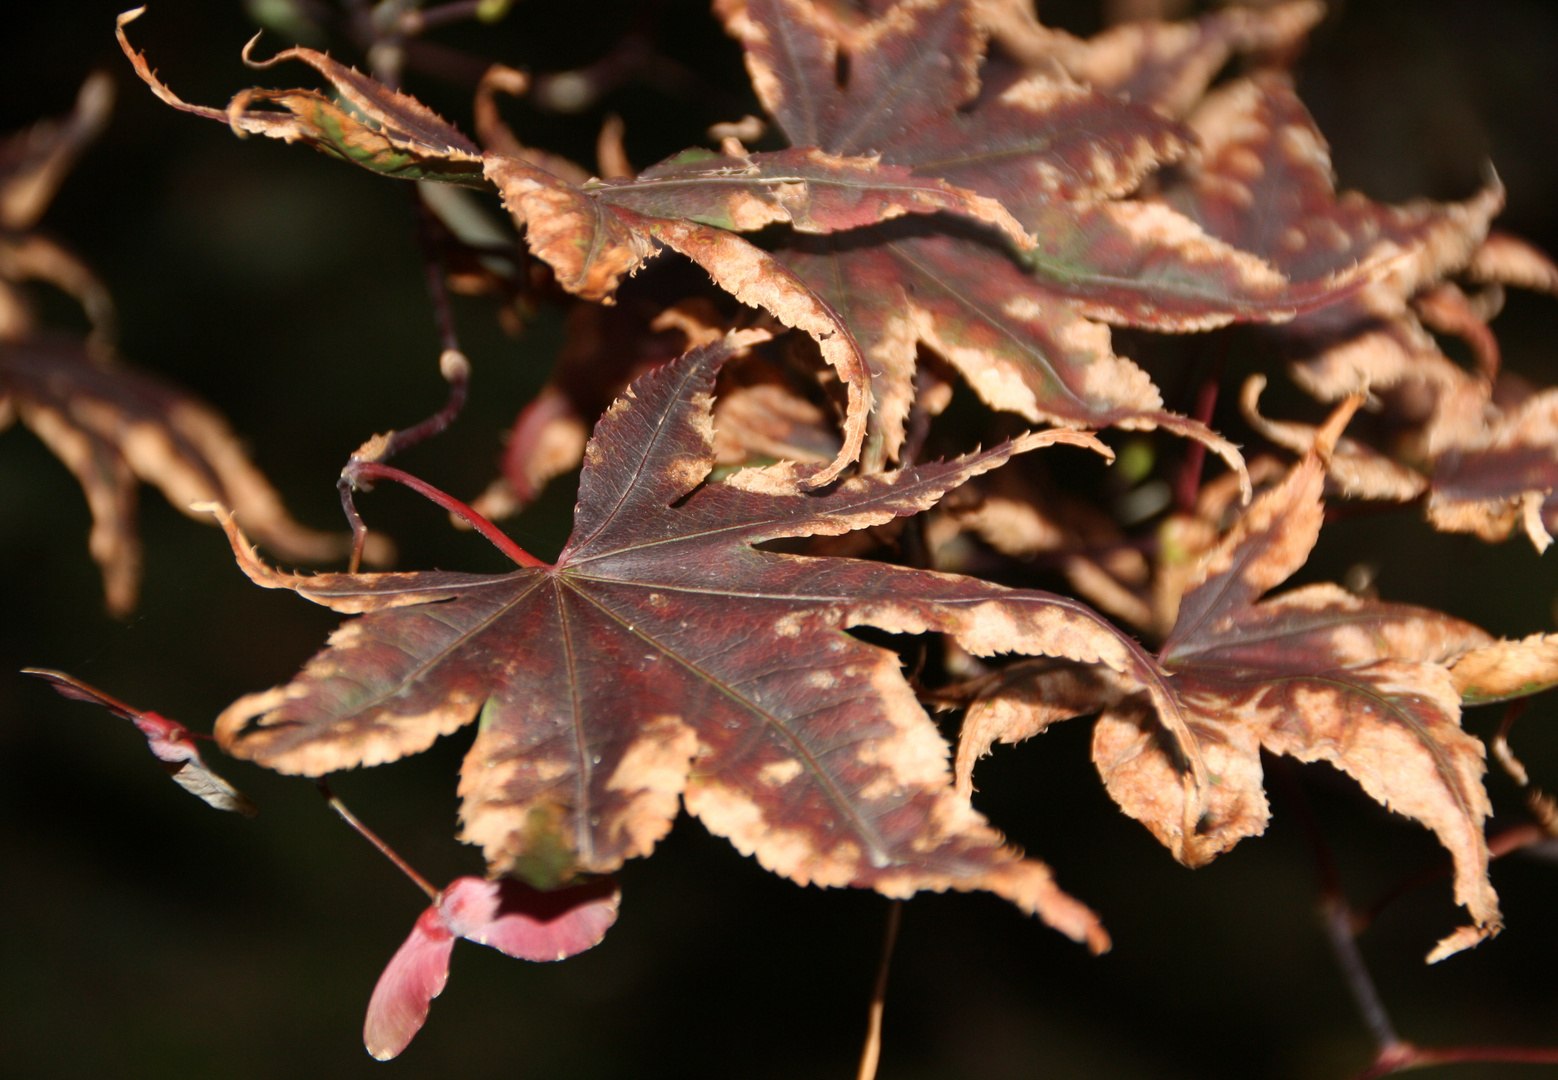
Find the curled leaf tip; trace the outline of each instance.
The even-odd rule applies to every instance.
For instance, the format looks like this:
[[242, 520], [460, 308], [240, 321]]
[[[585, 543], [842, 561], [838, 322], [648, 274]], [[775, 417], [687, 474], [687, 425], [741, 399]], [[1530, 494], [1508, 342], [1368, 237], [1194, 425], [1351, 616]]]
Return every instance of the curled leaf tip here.
[[1322, 461], [1329, 461], [1338, 440], [1355, 413], [1362, 406], [1367, 396], [1366, 390], [1361, 390], [1350, 395], [1338, 406], [1316, 434], [1314, 449]]
[[1437, 943], [1424, 959], [1427, 964], [1436, 964], [1498, 935], [1502, 929], [1502, 923], [1496, 921], [1488, 923], [1479, 923], [1460, 927]]
[[[253, 59], [252, 51], [264, 33], [263, 28], [247, 41], [240, 53], [242, 62], [252, 70], [265, 70], [271, 68], [288, 59], [301, 58], [308, 62], [307, 55], [314, 55], [311, 50], [301, 50], [295, 47], [283, 50], [271, 58], [262, 61]], [[330, 73], [324, 72], [328, 78]]]
[[726, 338], [727, 343], [733, 354], [740, 354], [754, 346], [772, 340], [772, 334], [768, 331], [760, 329], [747, 329], [743, 330], [734, 330], [727, 333]]
[[268, 61], [255, 61], [252, 57], [252, 50], [258, 42], [263, 34], [263, 30], [259, 30], [248, 40], [241, 50], [240, 56], [243, 63], [252, 69], [261, 70], [274, 65], [278, 58], [273, 58]]

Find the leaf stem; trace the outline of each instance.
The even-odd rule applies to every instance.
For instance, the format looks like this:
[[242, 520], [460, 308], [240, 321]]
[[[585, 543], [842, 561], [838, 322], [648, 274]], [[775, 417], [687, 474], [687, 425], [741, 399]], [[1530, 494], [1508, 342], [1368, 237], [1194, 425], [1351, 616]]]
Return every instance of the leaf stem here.
[[[1227, 336], [1223, 335], [1211, 346], [1212, 354], [1209, 360], [1207, 374], [1198, 388], [1192, 418], [1209, 429], [1218, 398], [1221, 379], [1229, 345]], [[1197, 440], [1190, 442], [1173, 488], [1175, 505], [1182, 513], [1193, 513], [1199, 493], [1206, 452], [1205, 444]]]
[[[363, 463], [380, 463], [444, 431], [458, 418], [468, 398], [470, 364], [460, 345], [445, 280], [443, 250], [445, 239], [437, 219], [412, 189], [413, 212], [416, 218], [416, 237], [422, 256], [425, 276], [442, 347], [439, 359], [440, 373], [449, 385], [449, 393], [443, 406], [432, 415], [409, 428], [370, 439], [352, 455], [338, 482], [343, 508], [351, 528], [353, 538], [349, 572], [356, 573], [359, 567], [367, 530], [355, 506], [354, 493]], [[502, 542], [493, 540], [508, 553]]]
[[[462, 410], [466, 400], [470, 368], [468, 360], [457, 348], [446, 348], [440, 356], [440, 371], [451, 386], [445, 405], [438, 412], [410, 428], [371, 438], [353, 453], [337, 484], [353, 537], [349, 572], [357, 572], [366, 538], [367, 530], [355, 506], [354, 493], [366, 466], [379, 465], [386, 459], [439, 433], [449, 426]], [[452, 323], [443, 327], [448, 339], [453, 337]]]
[[903, 900], [891, 900], [889, 909], [882, 954], [868, 1014], [868, 1031], [857, 1075], [857, 1080], [874, 1080], [880, 1059], [882, 1023], [885, 1006], [885, 996], [891, 960], [895, 948], [902, 917]]
[[1419, 1048], [1409, 1043], [1401, 1043], [1390, 1054], [1382, 1054], [1358, 1080], [1373, 1080], [1401, 1071], [1447, 1064], [1480, 1063], [1558, 1064], [1558, 1047], [1531, 1047], [1496, 1045]]
[[332, 809], [352, 828], [362, 836], [428, 895], [429, 899], [436, 902], [439, 892], [433, 885], [413, 868], [383, 840], [356, 817], [332, 791], [325, 779], [316, 779], [316, 785]]
[[1321, 913], [1325, 933], [1355, 1004], [1377, 1047], [1375, 1066], [1411, 1049], [1396, 1032], [1357, 943], [1352, 910], [1347, 902], [1334, 861], [1305, 792], [1292, 767], [1282, 762], [1272, 770], [1286, 789], [1297, 811], [1296, 815], [1309, 843], [1319, 884]]
[[[354, 457], [342, 474], [343, 499], [347, 497], [351, 488], [360, 487], [364, 481], [387, 480], [403, 484], [443, 508], [457, 515], [485, 537], [516, 564], [528, 568], [543, 568], [551, 565], [525, 551], [488, 519], [466, 504], [407, 472], [379, 462], [359, 459]], [[352, 508], [348, 509], [349, 516], [356, 511]]]

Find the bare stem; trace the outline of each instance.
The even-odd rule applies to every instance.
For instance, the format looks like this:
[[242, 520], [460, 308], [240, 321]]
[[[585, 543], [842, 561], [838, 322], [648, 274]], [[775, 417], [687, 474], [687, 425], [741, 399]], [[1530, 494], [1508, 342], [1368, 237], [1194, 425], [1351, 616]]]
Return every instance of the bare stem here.
[[359, 570], [368, 530], [355, 505], [354, 493], [355, 485], [344, 473], [337, 483], [344, 513], [347, 518], [352, 535], [352, 543], [347, 573], [356, 574]]
[[452, 0], [436, 7], [409, 10], [401, 17], [399, 31], [409, 36], [442, 26], [475, 18], [482, 0]]
[[894, 899], [890, 904], [882, 953], [868, 1015], [868, 1031], [857, 1075], [857, 1080], [874, 1080], [880, 1060], [882, 1023], [885, 1005], [885, 996], [891, 960], [895, 947], [901, 921], [903, 901]]
[[[1197, 390], [1192, 418], [1210, 429], [1230, 342], [1229, 336], [1221, 334], [1209, 344], [1204, 377]], [[1187, 448], [1185, 457], [1173, 487], [1176, 507], [1182, 512], [1193, 513], [1198, 498], [1206, 451], [1205, 445], [1198, 441], [1191, 441]]]
[[444, 406], [432, 415], [410, 428], [390, 433], [375, 456], [376, 461], [386, 460], [442, 432], [458, 417], [467, 399], [470, 365], [461, 348], [445, 281], [443, 251], [444, 237], [434, 215], [420, 200], [413, 189], [411, 193], [417, 221], [416, 236], [423, 259], [424, 273], [440, 338], [441, 352], [439, 360], [440, 372], [449, 385], [449, 393]]
[[1322, 921], [1327, 938], [1355, 1004], [1377, 1047], [1376, 1064], [1401, 1053], [1406, 1046], [1397, 1034], [1357, 944], [1352, 912], [1345, 897], [1330, 849], [1314, 816], [1309, 800], [1292, 768], [1284, 764], [1274, 769], [1295, 807], [1296, 815], [1309, 843], [1319, 884]]
[[[1182, 512], [1193, 512], [1197, 500], [1207, 447], [1199, 441], [1192, 441], [1187, 445], [1186, 454], [1174, 487], [1176, 505]], [[1193, 418], [1210, 428], [1210, 420], [1215, 408], [1219, 387], [1218, 379], [1215, 375], [1203, 382], [1198, 391]]]
[[327, 782], [323, 778], [316, 780], [316, 785], [332, 809], [352, 828], [362, 836], [428, 895], [430, 900], [436, 901], [440, 891], [433, 886], [383, 840], [365, 825], [334, 795]]
[[1382, 1056], [1403, 1044], [1395, 1029], [1357, 945], [1350, 907], [1339, 893], [1332, 892], [1322, 897], [1322, 916], [1328, 939], [1355, 1003]]
[[[442, 246], [444, 238], [436, 219], [412, 190], [412, 195], [417, 221], [416, 235], [423, 258], [426, 281], [442, 346], [439, 362], [440, 372], [450, 387], [446, 402], [437, 412], [409, 428], [374, 437], [353, 454], [338, 483], [343, 508], [354, 536], [348, 572], [358, 572], [367, 531], [355, 504], [354, 495], [365, 464], [378, 464], [440, 433], [450, 426], [462, 411], [468, 397], [470, 365], [460, 346], [445, 281]], [[500, 548], [513, 557], [509, 545], [487, 534]]]
[[1403, 1042], [1392, 1054], [1383, 1054], [1358, 1080], [1372, 1080], [1406, 1070], [1449, 1064], [1474, 1063], [1558, 1064], [1558, 1047], [1482, 1046], [1465, 1046], [1433, 1048], [1421, 1048]]

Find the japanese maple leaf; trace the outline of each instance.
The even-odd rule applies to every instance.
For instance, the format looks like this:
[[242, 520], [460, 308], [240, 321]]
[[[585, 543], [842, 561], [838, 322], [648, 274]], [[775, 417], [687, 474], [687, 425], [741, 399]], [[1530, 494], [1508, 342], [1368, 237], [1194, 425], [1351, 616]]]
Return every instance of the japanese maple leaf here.
[[[19, 418], [59, 457], [80, 482], [93, 517], [88, 549], [101, 568], [108, 610], [122, 616], [134, 608], [140, 584], [141, 548], [136, 525], [139, 480], [158, 486], [172, 505], [187, 513], [192, 502], [220, 500], [242, 512], [262, 544], [283, 557], [312, 562], [340, 558], [350, 549], [347, 536], [310, 530], [291, 517], [274, 488], [251, 462], [228, 422], [212, 407], [155, 375], [120, 363], [102, 364], [89, 357], [80, 341], [37, 335], [23, 341], [0, 341], [0, 430]], [[382, 563], [388, 551], [384, 537], [371, 537], [370, 561]]]
[[757, 95], [792, 143], [842, 155], [873, 155], [916, 176], [937, 177], [1002, 202], [1039, 245], [1014, 257], [981, 237], [922, 219], [829, 237], [791, 237], [778, 256], [843, 318], [871, 363], [881, 455], [895, 454], [911, 404], [916, 345], [925, 344], [949, 360], [990, 405], [1029, 417], [1080, 426], [1162, 427], [1197, 436], [1236, 463], [1234, 450], [1201, 427], [1164, 411], [1160, 394], [1143, 371], [1113, 353], [1106, 321], [1173, 331], [1201, 330], [1239, 319], [1281, 320], [1335, 295], [1351, 270], [1296, 284], [1261, 259], [1224, 243], [1162, 204], [1123, 199], [1156, 166], [1182, 158], [1191, 144], [1188, 132], [1149, 107], [1130, 104], [1048, 69], [982, 92], [980, 74], [985, 35], [978, 6], [956, 0], [876, 6], [875, 17], [851, 23], [810, 0], [718, 0], [716, 9], [743, 46]]
[[[1495, 180], [1466, 202], [1443, 204], [1420, 199], [1400, 206], [1381, 205], [1356, 192], [1337, 193], [1328, 145], [1284, 74], [1271, 72], [1233, 82], [1209, 94], [1187, 121], [1203, 147], [1199, 163], [1172, 176], [1162, 199], [1217, 237], [1260, 256], [1289, 275], [1306, 281], [1363, 262], [1386, 267], [1356, 294], [1283, 328], [1283, 337], [1332, 347], [1372, 332], [1393, 335], [1409, 355], [1420, 329], [1407, 304], [1416, 293], [1466, 266], [1486, 236], [1490, 222], [1503, 206], [1504, 188]], [[1387, 385], [1402, 376], [1377, 366], [1359, 373], [1375, 387]], [[1357, 388], [1355, 383], [1327, 396], [1334, 400]]]
[[1037, 243], [997, 200], [865, 155], [844, 156], [808, 148], [753, 155], [731, 140], [720, 151], [688, 150], [630, 180], [574, 183], [545, 167], [550, 159], [526, 153], [496, 119], [492, 93], [524, 86], [520, 74], [498, 66], [483, 81], [478, 104], [495, 147], [484, 152], [456, 128], [416, 100], [308, 48], [289, 48], [264, 63], [244, 59], [261, 69], [291, 58], [309, 64], [329, 80], [351, 111], [313, 90], [246, 90], [222, 110], [186, 103], [158, 80], [143, 56], [130, 47], [123, 27], [141, 14], [139, 9], [119, 16], [119, 44], [147, 86], [172, 107], [230, 125], [234, 130], [305, 144], [387, 176], [497, 188], [533, 254], [550, 265], [561, 287], [586, 299], [609, 302], [622, 278], [668, 247], [705, 268], [717, 285], [745, 303], [766, 309], [787, 326], [811, 335], [849, 390], [843, 449], [832, 465], [808, 479], [817, 485], [833, 479], [859, 453], [871, 400], [865, 360], [839, 316], [786, 266], [733, 233], [785, 222], [800, 233], [830, 234], [909, 215], [952, 213], [999, 232], [1021, 250]]
[[115, 320], [112, 299], [94, 273], [73, 253], [35, 228], [81, 153], [107, 124], [113, 101], [113, 84], [106, 74], [98, 73], [84, 81], [72, 112], [63, 118], [43, 120], [0, 141], [0, 339], [18, 339], [30, 333], [33, 321], [29, 303], [15, 286], [31, 279], [48, 282], [79, 301], [93, 325], [93, 345], [100, 353], [110, 345]]
[[[1381, 205], [1353, 191], [1338, 195], [1327, 145], [1285, 76], [1270, 73], [1236, 81], [1208, 96], [1188, 121], [1203, 143], [1202, 159], [1168, 185], [1163, 198], [1217, 236], [1262, 256], [1287, 273], [1304, 277], [1392, 252], [1392, 269], [1352, 297], [1277, 330], [1294, 357], [1294, 378], [1319, 398], [1333, 401], [1364, 386], [1383, 396], [1389, 422], [1397, 431], [1398, 481], [1365, 489], [1334, 473], [1359, 461], [1353, 454], [1332, 457], [1333, 478], [1358, 494], [1394, 491], [1407, 499], [1429, 483], [1409, 480], [1409, 468], [1433, 476], [1425, 509], [1436, 528], [1502, 540], [1519, 521], [1540, 551], [1550, 540], [1549, 525], [1558, 525], [1558, 508], [1548, 504], [1558, 481], [1558, 431], [1552, 394], [1537, 394], [1520, 401], [1493, 400], [1499, 348], [1483, 318], [1449, 278], [1459, 275], [1476, 284], [1511, 284], [1558, 293], [1558, 268], [1538, 251], [1511, 237], [1489, 234], [1489, 224], [1503, 205], [1503, 187], [1495, 180], [1465, 202], [1444, 204], [1419, 199], [1401, 206]], [[1438, 331], [1464, 336], [1482, 358], [1480, 378], [1446, 358], [1423, 323]], [[1377, 460], [1368, 467], [1382, 477], [1391, 463]]]
[[[106, 125], [113, 85], [102, 75], [86, 80], [73, 112], [59, 121], [44, 121], [0, 143], [0, 432], [18, 420], [37, 435], [79, 480], [93, 517], [88, 549], [101, 568], [107, 607], [114, 615], [126, 615], [135, 605], [140, 582], [141, 550], [135, 522], [140, 480], [155, 484], [181, 512], [193, 501], [217, 499], [242, 510], [260, 540], [279, 555], [303, 561], [329, 560], [347, 552], [346, 538], [311, 531], [290, 518], [278, 495], [252, 463], [226, 421], [215, 410], [161, 379], [118, 362], [112, 347], [113, 303], [105, 288], [78, 258], [34, 229], [82, 148]], [[95, 330], [86, 340], [38, 330], [24, 296], [12, 286], [33, 279], [49, 282], [79, 300]], [[384, 556], [383, 540], [374, 538], [375, 560]]]
[[1228, 6], [1182, 22], [1147, 20], [1121, 22], [1086, 40], [1038, 23], [1033, 0], [972, 0], [976, 16], [1003, 50], [1027, 67], [1056, 63], [1078, 81], [1131, 102], [1148, 105], [1169, 117], [1180, 118], [1199, 102], [1212, 80], [1235, 53], [1280, 57], [1301, 47], [1307, 34], [1327, 13], [1320, 0], [1288, 0], [1266, 7]]
[[[1365, 444], [1341, 440], [1327, 463], [1329, 477], [1342, 496], [1407, 502], [1425, 494], [1427, 520], [1441, 531], [1471, 533], [1489, 541], [1503, 541], [1519, 523], [1539, 553], [1546, 550], [1558, 525], [1558, 392], [1548, 389], [1502, 408], [1489, 401], [1488, 387], [1468, 383], [1440, 402], [1437, 414], [1426, 426], [1423, 449], [1432, 478]], [[1255, 411], [1255, 400], [1266, 380], [1257, 374], [1246, 385], [1243, 403], [1246, 417], [1260, 433], [1280, 445], [1301, 450], [1312, 443], [1316, 429], [1310, 425], [1265, 419]]]
[[1447, 937], [1428, 956], [1434, 962], [1499, 931], [1501, 923], [1482, 827], [1491, 809], [1482, 784], [1485, 748], [1459, 726], [1461, 694], [1447, 667], [1452, 661], [1492, 643], [1488, 635], [1470, 624], [1428, 609], [1361, 599], [1332, 584], [1309, 585], [1262, 601], [1261, 596], [1300, 568], [1317, 540], [1323, 517], [1324, 460], [1359, 400], [1354, 398], [1321, 429], [1314, 447], [1280, 484], [1261, 495], [1205, 559], [1158, 657], [1213, 778], [1205, 811], [1189, 830], [1176, 750], [1164, 747], [1150, 710], [1119, 671], [1080, 673], [1064, 667], [998, 692], [993, 710], [971, 710], [959, 754], [959, 780], [966, 787], [974, 760], [995, 741], [1017, 742], [1058, 719], [1104, 708], [1094, 731], [1093, 757], [1111, 795], [1126, 813], [1142, 821], [1181, 861], [1198, 866], [1264, 828], [1270, 811], [1262, 786], [1260, 750], [1336, 765], [1381, 803], [1430, 827], [1455, 860], [1455, 899], [1469, 910], [1474, 923]]
[[1516, 641], [1503, 640], [1465, 654], [1451, 668], [1451, 675], [1465, 705], [1476, 705], [1501, 702], [1537, 694], [1558, 685], [1558, 634], [1534, 634]]
[[[463, 838], [483, 846], [491, 869], [550, 887], [579, 872], [610, 873], [629, 857], [646, 855], [669, 828], [679, 804], [763, 865], [801, 884], [868, 886], [893, 897], [946, 888], [994, 891], [1097, 950], [1108, 942], [1092, 914], [1057, 888], [1043, 864], [1020, 857], [952, 787], [945, 745], [902, 676], [897, 655], [844, 633], [851, 626], [950, 634], [974, 654], [1013, 651], [1095, 660], [1153, 688], [1171, 728], [1178, 709], [1140, 648], [1078, 602], [961, 577], [841, 558], [808, 558], [758, 550], [756, 544], [784, 537], [840, 534], [924, 510], [946, 490], [1024, 450], [1057, 442], [1098, 446], [1080, 432], [1045, 432], [949, 462], [846, 480], [822, 495], [798, 491], [794, 464], [738, 471], [722, 483], [705, 483], [714, 461], [709, 394], [716, 367], [744, 338], [734, 335], [641, 377], [598, 424], [586, 455], [572, 536], [557, 561], [494, 576], [444, 572], [301, 576], [278, 573], [258, 561], [224, 513], [242, 568], [262, 586], [289, 589], [343, 613], [358, 613], [290, 684], [236, 701], [217, 720], [218, 740], [229, 752], [285, 772], [315, 775], [411, 754], [481, 716], [461, 777]], [[1186, 747], [1195, 774], [1205, 782], [1194, 747]]]

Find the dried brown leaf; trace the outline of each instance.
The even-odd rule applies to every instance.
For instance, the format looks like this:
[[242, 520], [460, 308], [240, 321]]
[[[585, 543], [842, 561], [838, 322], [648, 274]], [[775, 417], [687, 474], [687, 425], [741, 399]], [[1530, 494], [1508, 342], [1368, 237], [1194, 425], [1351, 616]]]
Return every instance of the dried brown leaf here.
[[1537, 393], [1509, 410], [1498, 410], [1484, 403], [1485, 395], [1470, 391], [1451, 401], [1462, 406], [1459, 412], [1443, 407], [1430, 430], [1428, 450], [1434, 462], [1433, 482], [1427, 505], [1428, 518], [1438, 530], [1472, 533], [1490, 542], [1504, 539], [1519, 523], [1540, 553], [1551, 543], [1550, 524], [1558, 524], [1558, 509], [1547, 506], [1558, 485], [1558, 389]]
[[113, 104], [113, 82], [109, 76], [100, 72], [89, 77], [80, 88], [73, 111], [62, 119], [42, 121], [0, 142], [0, 231], [24, 232], [37, 224], [81, 153], [106, 127]]
[[1503, 206], [1504, 189], [1495, 177], [1469, 201], [1445, 204], [1419, 200], [1399, 206], [1382, 206], [1353, 191], [1337, 195], [1328, 146], [1285, 75], [1269, 72], [1236, 81], [1209, 94], [1187, 121], [1202, 143], [1200, 162], [1164, 193], [1166, 201], [1214, 235], [1264, 259], [1296, 280], [1309, 280], [1356, 266], [1367, 282], [1360, 294], [1307, 319], [1300, 319], [1287, 333], [1316, 336], [1321, 330], [1373, 318], [1395, 318], [1405, 314], [1407, 301], [1418, 291], [1465, 267], [1487, 234], [1489, 222]]
[[[265, 547], [288, 559], [314, 562], [341, 558], [349, 549], [348, 537], [309, 530], [291, 518], [274, 489], [248, 459], [239, 440], [223, 418], [211, 408], [152, 375], [124, 366], [105, 367], [91, 360], [80, 346], [57, 339], [0, 343], [0, 419], [7, 411], [31, 429], [78, 478], [92, 512], [91, 553], [102, 569], [107, 605], [114, 614], [126, 615], [135, 605], [140, 576], [140, 544], [135, 526], [138, 480], [157, 486], [173, 506], [187, 513], [191, 503], [218, 500], [235, 508]], [[388, 544], [375, 536], [369, 554], [378, 563], [388, 556]]]
[[1464, 704], [1473, 705], [1514, 699], [1538, 693], [1558, 684], [1558, 634], [1536, 634], [1517, 641], [1504, 640], [1466, 654], [1451, 667], [1450, 676]]
[[[257, 37], [244, 48], [244, 61], [260, 70], [289, 59], [301, 60], [326, 77], [348, 108], [313, 90], [248, 90], [236, 95], [226, 110], [188, 104], [158, 79], [142, 54], [131, 48], [123, 28], [145, 11], [141, 7], [118, 16], [116, 33], [121, 47], [142, 80], [156, 96], [175, 109], [228, 124], [238, 135], [257, 134], [287, 142], [300, 142], [333, 156], [389, 176], [481, 185], [481, 151], [462, 134], [412, 97], [392, 90], [314, 50], [300, 47], [285, 50], [266, 62], [253, 62], [248, 57]], [[257, 108], [253, 105], [274, 105], [281, 110]]]
[[[1327, 474], [1340, 494], [1350, 498], [1405, 502], [1416, 498], [1429, 488], [1428, 479], [1367, 445], [1343, 436], [1337, 439], [1326, 462]], [[1273, 421], [1262, 416], [1258, 409], [1259, 397], [1266, 384], [1265, 376], [1256, 374], [1246, 380], [1241, 396], [1241, 408], [1245, 418], [1255, 430], [1272, 442], [1298, 454], [1307, 453], [1316, 442], [1320, 429], [1316, 426], [1287, 421]]]
[[1198, 438], [1240, 469], [1235, 449], [1188, 420], [1168, 414], [1146, 374], [1113, 353], [1105, 321], [1183, 332], [1240, 320], [1280, 320], [1346, 293], [1353, 270], [1295, 283], [1255, 256], [1217, 239], [1166, 206], [1123, 199], [1154, 167], [1180, 159], [1190, 148], [1184, 130], [1158, 113], [1081, 84], [1053, 66], [980, 91], [985, 29], [979, 7], [954, 0], [881, 6], [869, 17], [853, 17], [809, 0], [724, 0], [715, 7], [742, 45], [757, 94], [793, 143], [844, 156], [867, 153], [1001, 201], [1040, 244], [1014, 259], [975, 236], [918, 223], [814, 241], [796, 236], [777, 253], [843, 317], [872, 366], [876, 432], [866, 460], [877, 464], [897, 453], [911, 401], [918, 345], [937, 350], [994, 407], [1019, 412], [1030, 420], [1083, 426], [1162, 427]]
[[1467, 279], [1477, 283], [1509, 285], [1558, 295], [1558, 268], [1549, 257], [1525, 241], [1508, 234], [1495, 231], [1489, 234], [1473, 254], [1465, 269]]
[[0, 142], [0, 339], [20, 340], [33, 331], [32, 309], [25, 296], [11, 286], [35, 280], [53, 285], [80, 302], [93, 328], [91, 343], [94, 352], [105, 358], [110, 350], [116, 321], [113, 302], [105, 286], [80, 259], [48, 237], [33, 231], [68, 173], [84, 149], [106, 126], [113, 99], [113, 85], [107, 75], [100, 73], [89, 77], [81, 86], [73, 112], [57, 120], [45, 120]]

